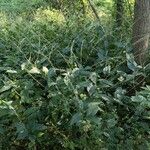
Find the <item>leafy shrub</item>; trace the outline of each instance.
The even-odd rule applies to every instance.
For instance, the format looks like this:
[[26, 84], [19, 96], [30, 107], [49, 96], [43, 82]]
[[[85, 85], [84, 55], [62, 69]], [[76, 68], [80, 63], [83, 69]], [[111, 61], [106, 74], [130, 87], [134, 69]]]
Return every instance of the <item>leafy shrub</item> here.
[[115, 149], [125, 147], [132, 148], [138, 146], [148, 150], [148, 136], [149, 126], [148, 122], [149, 118], [149, 88], [148, 86], [136, 96], [130, 97], [126, 95], [126, 90], [116, 86], [115, 80], [111, 81], [100, 76], [98, 72], [93, 72], [91, 67], [82, 68], [84, 67], [64, 70], [53, 68], [48, 69], [44, 66], [42, 70], [24, 63], [22, 66], [22, 71], [7, 70], [4, 80], [4, 86], [0, 89], [1, 97], [1, 108], [0, 106], [1, 114], [1, 125], [0, 127], [2, 148], [6, 147], [10, 148], [20, 146], [28, 148], [40, 147], [41, 148], [48, 147], [54, 149], [85, 149], [95, 149], [102, 148]]
[[[120, 38], [116, 38], [114, 33], [106, 31], [98, 24], [88, 19], [82, 20], [65, 21], [63, 18], [58, 20], [57, 16], [62, 17], [59, 11], [44, 10], [41, 8], [29, 19], [23, 16], [17, 16], [13, 22], [8, 16], [0, 24], [2, 29], [0, 35], [0, 60], [1, 64], [0, 71], [0, 144], [1, 149], [54, 149], [69, 149], [73, 150], [80, 149], [90, 150], [107, 149], [111, 150], [114, 149], [150, 149], [149, 128], [150, 128], [149, 119], [149, 112], [150, 104], [149, 99], [150, 87], [145, 85], [149, 83], [149, 63], [144, 69], [137, 65], [129, 52], [130, 47], [126, 39]], [[142, 85], [145, 88], [141, 89]]]

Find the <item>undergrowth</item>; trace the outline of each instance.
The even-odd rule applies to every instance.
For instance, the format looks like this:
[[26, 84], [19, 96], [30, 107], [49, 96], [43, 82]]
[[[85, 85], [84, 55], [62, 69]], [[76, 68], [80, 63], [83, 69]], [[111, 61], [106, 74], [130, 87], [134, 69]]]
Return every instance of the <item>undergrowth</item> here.
[[57, 10], [40, 8], [31, 15], [24, 13], [18, 15], [10, 16], [7, 12], [1, 11], [0, 16], [1, 20], [0, 25], [1, 30], [0, 35], [0, 108], [0, 149], [4, 150], [31, 149], [43, 150], [47, 149], [60, 150], [66, 149], [75, 150], [91, 150], [106, 149], [111, 150], [138, 149], [146, 150], [150, 149], [149, 137], [150, 97], [149, 77], [150, 69], [149, 64], [143, 68], [137, 65], [130, 53], [131, 49], [129, 42], [129, 37], [125, 38], [125, 33], [117, 35], [119, 31], [111, 31], [101, 25], [97, 22], [87, 16], [87, 18], [76, 19], [75, 15], [72, 19], [66, 21], [64, 16]]

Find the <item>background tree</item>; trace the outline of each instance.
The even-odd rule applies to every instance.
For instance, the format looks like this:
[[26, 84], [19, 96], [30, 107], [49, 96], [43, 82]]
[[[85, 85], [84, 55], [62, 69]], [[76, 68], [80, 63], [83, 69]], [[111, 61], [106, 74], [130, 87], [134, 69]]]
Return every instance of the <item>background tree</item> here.
[[150, 33], [150, 0], [137, 0], [135, 1], [134, 18], [133, 32], [132, 45], [133, 43], [133, 48], [135, 59], [137, 63], [143, 66], [144, 65], [147, 58], [149, 38], [150, 34], [149, 31]]
[[117, 27], [121, 27], [123, 21], [124, 9], [124, 0], [115, 0], [116, 9], [115, 7], [116, 11], [116, 23]]

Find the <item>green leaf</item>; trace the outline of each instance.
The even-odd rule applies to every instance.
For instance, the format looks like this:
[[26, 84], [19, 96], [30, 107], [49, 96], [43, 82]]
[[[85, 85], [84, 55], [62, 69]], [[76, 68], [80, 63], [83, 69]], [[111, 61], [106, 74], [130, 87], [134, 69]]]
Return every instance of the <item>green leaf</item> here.
[[146, 101], [147, 101], [146, 98], [141, 95], [137, 95], [139, 96], [134, 96], [130, 99], [134, 102], [136, 102], [140, 103]]
[[114, 84], [110, 81], [105, 79], [99, 79], [101, 89], [102, 88], [106, 88], [114, 86], [112, 85]]
[[37, 123], [33, 121], [31, 122], [30, 123], [30, 127], [32, 130], [32, 132], [38, 131], [42, 131], [47, 129], [47, 126], [43, 125], [44, 124]]
[[99, 111], [103, 111], [99, 106], [100, 102], [92, 102], [88, 104], [87, 115], [90, 116], [88, 115], [92, 116], [97, 115], [95, 114]]
[[104, 94], [101, 94], [101, 98], [106, 101], [109, 102], [113, 99], [112, 98]]
[[12, 87], [12, 85], [5, 85], [0, 89], [0, 93], [2, 93], [11, 89]]
[[113, 119], [109, 119], [107, 122], [108, 127], [110, 128], [115, 126], [117, 122], [116, 120], [112, 118]]
[[99, 60], [104, 61], [108, 58], [107, 55], [107, 51], [102, 49], [98, 52], [98, 58]]
[[53, 82], [52, 77], [56, 76], [56, 72], [54, 68], [50, 68], [48, 71], [48, 86], [50, 87], [54, 85], [55, 85], [54, 80]]
[[100, 125], [102, 122], [102, 118], [97, 117], [93, 117], [93, 115], [90, 119], [90, 121], [94, 122], [96, 124]]
[[81, 113], [77, 113], [75, 114], [74, 114], [70, 122], [71, 125], [77, 124], [81, 121], [82, 117], [82, 114]]
[[134, 57], [133, 54], [126, 53], [127, 63], [128, 68], [133, 71], [136, 71], [138, 67], [137, 63], [134, 61]]
[[15, 70], [8, 70], [5, 72], [12, 74], [16, 74], [18, 72]]
[[4, 125], [0, 125], [0, 134], [3, 134], [5, 130], [3, 126]]
[[115, 98], [120, 99], [122, 99], [125, 95], [126, 91], [124, 90], [120, 87], [118, 87], [115, 92]]
[[17, 136], [17, 139], [21, 140], [25, 139], [28, 135], [28, 132], [24, 124], [20, 122], [18, 123], [16, 123], [15, 126], [17, 130], [16, 132]]
[[106, 74], [110, 74], [111, 68], [111, 66], [109, 65], [104, 68], [103, 69], [103, 73]]
[[93, 71], [90, 75], [90, 80], [95, 84], [96, 84], [97, 78], [97, 74], [94, 72]]
[[91, 82], [87, 87], [87, 92], [88, 90], [89, 95], [91, 95], [95, 92], [96, 88]]
[[56, 70], [54, 68], [50, 68], [48, 71], [48, 78], [50, 78], [54, 76], [56, 76]]

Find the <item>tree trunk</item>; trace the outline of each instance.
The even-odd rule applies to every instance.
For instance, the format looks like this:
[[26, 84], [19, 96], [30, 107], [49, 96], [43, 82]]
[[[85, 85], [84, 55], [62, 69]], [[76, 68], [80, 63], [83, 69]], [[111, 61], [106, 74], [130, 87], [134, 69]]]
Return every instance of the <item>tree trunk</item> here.
[[148, 47], [150, 32], [150, 0], [137, 0], [135, 1], [134, 18], [133, 32], [132, 39], [133, 51], [135, 59], [135, 60], [139, 65], [144, 66], [145, 62], [146, 64], [148, 53]]
[[123, 20], [124, 10], [124, 6], [123, 3], [124, 5], [124, 0], [116, 0], [116, 23], [117, 27], [121, 27]]

